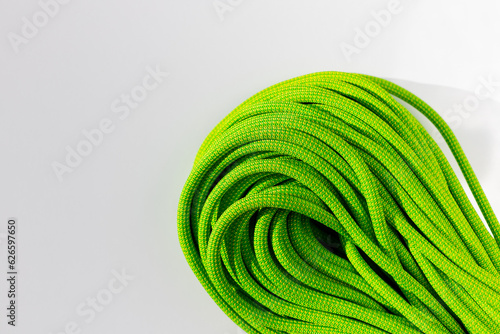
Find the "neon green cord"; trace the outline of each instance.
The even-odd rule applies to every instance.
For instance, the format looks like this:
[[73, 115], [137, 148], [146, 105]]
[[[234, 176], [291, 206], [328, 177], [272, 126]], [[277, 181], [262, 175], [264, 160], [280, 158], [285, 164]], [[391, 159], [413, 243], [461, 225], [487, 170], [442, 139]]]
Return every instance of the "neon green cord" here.
[[[219, 306], [236, 324], [249, 333], [500, 333], [500, 225], [469, 163], [451, 130], [439, 115], [415, 95], [388, 81], [365, 75], [334, 72], [320, 72], [292, 79], [263, 90], [240, 105], [219, 123], [202, 144], [182, 193], [178, 209], [178, 230], [181, 247], [190, 266], [205, 289]], [[444, 154], [419, 122], [393, 96], [400, 98], [418, 110], [436, 126], [452, 151], [494, 237], [490, 234], [469, 200]]]

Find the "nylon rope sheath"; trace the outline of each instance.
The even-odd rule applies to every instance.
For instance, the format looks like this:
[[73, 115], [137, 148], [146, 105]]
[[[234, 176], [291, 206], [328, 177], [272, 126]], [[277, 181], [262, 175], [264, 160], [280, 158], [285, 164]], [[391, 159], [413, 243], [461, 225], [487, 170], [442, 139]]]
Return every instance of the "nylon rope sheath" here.
[[[226, 116], [212, 131], [202, 144], [182, 193], [178, 207], [178, 236], [186, 259], [197, 278], [218, 306], [238, 325], [249, 333], [500, 333], [500, 225], [468, 161], [450, 128], [432, 108], [410, 92], [384, 79], [358, 74], [334, 72], [321, 72], [298, 77], [272, 86], [251, 97]], [[479, 216], [442, 151], [417, 119], [393, 97], [403, 100], [429, 119], [442, 135], [454, 156], [484, 217]]]

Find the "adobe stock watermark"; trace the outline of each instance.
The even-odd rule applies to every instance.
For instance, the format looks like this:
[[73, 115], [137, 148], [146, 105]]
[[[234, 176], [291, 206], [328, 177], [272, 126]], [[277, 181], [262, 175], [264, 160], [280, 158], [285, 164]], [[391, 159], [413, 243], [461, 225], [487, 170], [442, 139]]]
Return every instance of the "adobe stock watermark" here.
[[221, 21], [224, 21], [226, 13], [232, 12], [235, 9], [240, 6], [243, 1], [244, 0], [214, 0], [212, 4], [218, 16]]
[[362, 28], [358, 27], [354, 28], [354, 37], [352, 43], [341, 42], [339, 46], [344, 56], [348, 62], [352, 62], [352, 56], [360, 53], [371, 44], [372, 40], [379, 36], [385, 28], [391, 24], [394, 16], [400, 14], [403, 10], [403, 6], [399, 0], [390, 0], [387, 4], [386, 9], [382, 9], [378, 11], [371, 11], [372, 20], [366, 22]]
[[112, 276], [104, 287], [93, 294], [89, 296], [75, 307], [75, 312], [78, 319], [70, 321], [64, 324], [63, 328], [55, 332], [51, 332], [48, 334], [79, 334], [83, 332], [83, 327], [89, 324], [95, 320], [98, 314], [103, 312], [111, 304], [115, 297], [117, 295], [123, 292], [130, 282], [134, 280], [134, 276], [132, 276], [123, 269], [120, 271], [114, 270], [110, 271]]
[[[482, 101], [489, 99], [495, 94], [497, 94], [500, 87], [500, 81], [495, 78], [493, 74], [489, 74], [487, 77], [481, 76], [478, 79], [479, 83], [475, 87], [474, 91], [459, 102], [454, 104], [452, 107], [447, 109], [440, 113], [442, 117], [452, 130], [457, 130], [463, 123], [467, 119], [472, 115], [472, 113], [478, 109]], [[439, 143], [444, 143], [444, 138], [440, 135], [438, 130], [434, 129], [432, 136]]]
[[162, 71], [158, 65], [154, 69], [148, 65], [146, 68], [146, 73], [140, 83], [132, 88], [129, 93], [123, 93], [111, 102], [110, 107], [112, 116], [103, 118], [97, 123], [95, 127], [81, 130], [81, 138], [75, 146], [68, 145], [65, 147], [66, 153], [65, 158], [62, 162], [56, 161], [51, 162], [51, 166], [58, 180], [62, 182], [65, 174], [72, 173], [76, 168], [82, 164], [85, 158], [89, 156], [92, 152], [104, 142], [105, 137], [114, 131], [118, 122], [123, 121], [129, 117], [132, 111], [138, 108], [141, 102], [145, 100], [149, 94], [160, 86], [169, 75], [169, 73]]
[[22, 23], [20, 28], [19, 33], [13, 32], [8, 32], [7, 37], [15, 53], [19, 53], [21, 45], [25, 45], [39, 34], [40, 30], [44, 27], [54, 18], [59, 14], [62, 5], [68, 4], [71, 0], [39, 0], [38, 3], [39, 9], [29, 17], [23, 16], [21, 19]]

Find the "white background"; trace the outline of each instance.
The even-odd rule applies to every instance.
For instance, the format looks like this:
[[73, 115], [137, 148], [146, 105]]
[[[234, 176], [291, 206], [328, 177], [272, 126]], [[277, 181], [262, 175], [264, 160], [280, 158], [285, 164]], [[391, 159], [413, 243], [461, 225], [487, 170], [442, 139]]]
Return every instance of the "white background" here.
[[[500, 213], [500, 139], [497, 131], [500, 124], [500, 86], [496, 86], [489, 98], [469, 107], [470, 111], [459, 114], [453, 106], [475, 101], [473, 92], [485, 77], [500, 79], [500, 3], [493, 1], [401, 1], [396, 12], [376, 31], [374, 13], [388, 8], [389, 1], [252, 1], [224, 0], [214, 2], [222, 9], [217, 11], [212, 1], [119, 0], [99, 1], [72, 1], [59, 7], [45, 23], [37, 0], [2, 1], [0, 12], [0, 141], [1, 163], [0, 186], [0, 333], [71, 333], [64, 328], [74, 326], [82, 333], [241, 333], [201, 288], [184, 259], [176, 236], [176, 208], [180, 192], [201, 142], [221, 118], [249, 96], [270, 85], [289, 78], [316, 71], [333, 70], [366, 73], [392, 79], [410, 89], [456, 123], [455, 130], [495, 210]], [[17, 217], [19, 246], [18, 324], [14, 329], [6, 325], [5, 236], [7, 217]], [[96, 129], [104, 118], [111, 121], [114, 129], [70, 172], [63, 174], [61, 182], [53, 169], [54, 162], [65, 164], [68, 146], [74, 149], [85, 138], [81, 131]], [[113, 112], [112, 104], [141, 85], [148, 74], [148, 68], [170, 73], [127, 115]], [[106, 295], [114, 271], [125, 271], [133, 278], [92, 320], [75, 309], [89, 298]], [[359, 52], [347, 58], [340, 47], [355, 44], [356, 31], [371, 28], [369, 41], [357, 48]], [[23, 37], [24, 16], [32, 24], [35, 16], [40, 27], [19, 45], [12, 41]]]

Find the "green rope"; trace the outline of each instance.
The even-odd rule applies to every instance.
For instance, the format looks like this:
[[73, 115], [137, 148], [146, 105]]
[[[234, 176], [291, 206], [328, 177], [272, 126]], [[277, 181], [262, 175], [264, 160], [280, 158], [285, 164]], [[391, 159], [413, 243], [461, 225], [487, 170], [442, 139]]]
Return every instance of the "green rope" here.
[[[424, 102], [406, 90], [386, 80], [365, 75], [334, 72], [320, 72], [292, 79], [263, 90], [240, 105], [219, 123], [202, 144], [182, 193], [178, 209], [178, 230], [181, 247], [190, 266], [202, 285], [218, 305], [236, 324], [249, 333], [500, 333], [500, 251], [499, 247], [500, 225], [469, 163], [451, 130], [439, 115]], [[477, 202], [492, 236], [471, 203], [445, 156], [421, 124], [393, 96], [405, 101], [427, 117], [442, 134], [455, 157]]]

